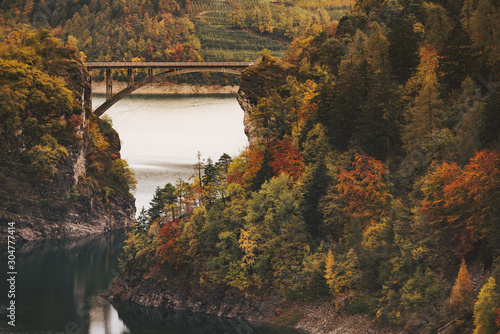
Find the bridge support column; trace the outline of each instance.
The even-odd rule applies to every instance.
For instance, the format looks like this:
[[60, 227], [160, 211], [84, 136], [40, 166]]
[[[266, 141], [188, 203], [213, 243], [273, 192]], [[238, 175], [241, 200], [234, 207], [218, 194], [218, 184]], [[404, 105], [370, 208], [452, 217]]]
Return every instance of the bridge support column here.
[[151, 77], [153, 76], [153, 69], [152, 68], [148, 68], [147, 73], [148, 76]]
[[111, 69], [107, 68], [106, 71], [106, 100], [110, 100], [112, 97], [112, 82]]
[[134, 84], [134, 78], [133, 69], [127, 69], [127, 70], [128, 85], [127, 86], [129, 87]]

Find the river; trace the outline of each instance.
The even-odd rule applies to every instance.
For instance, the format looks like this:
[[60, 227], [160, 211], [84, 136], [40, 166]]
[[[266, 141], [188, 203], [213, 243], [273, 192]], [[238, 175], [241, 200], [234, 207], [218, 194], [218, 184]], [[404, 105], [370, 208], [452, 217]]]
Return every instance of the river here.
[[[125, 303], [111, 304], [99, 295], [109, 286], [119, 269], [119, 260], [126, 235], [123, 231], [69, 240], [47, 240], [16, 246], [17, 266], [16, 287], [16, 327], [8, 326], [6, 262], [2, 260], [2, 272], [0, 284], [0, 333], [35, 334], [63, 333], [80, 334], [147, 334], [244, 333], [298, 333], [297, 331], [241, 321], [185, 312], [171, 312]], [[212, 157], [215, 161], [223, 152], [235, 156], [246, 144], [242, 122], [243, 114], [234, 97], [212, 96], [160, 97], [132, 96], [121, 101], [111, 108], [108, 112], [122, 140], [122, 155], [136, 172], [138, 183], [136, 195], [138, 207], [147, 206], [157, 186], [175, 182], [179, 177], [187, 181], [193, 172], [192, 164], [196, 163], [198, 150], [205, 158]], [[6, 247], [2, 246], [1, 259], [7, 259]], [[102, 102], [102, 97], [95, 97], [94, 103]]]
[[[234, 157], [248, 144], [243, 125], [243, 112], [238, 103], [235, 95], [213, 95], [161, 96], [131, 95], [120, 101], [105, 113], [112, 119], [113, 126], [119, 133], [122, 143], [121, 153], [135, 172], [138, 183], [135, 195], [138, 213], [142, 207], [147, 208], [156, 188], [169, 182], [173, 184], [180, 178], [186, 181], [195, 173], [193, 165], [197, 163], [197, 153], [201, 153], [202, 160], [206, 161], [210, 157], [215, 163], [224, 152]], [[104, 102], [104, 96], [98, 95], [93, 98], [94, 108]]]

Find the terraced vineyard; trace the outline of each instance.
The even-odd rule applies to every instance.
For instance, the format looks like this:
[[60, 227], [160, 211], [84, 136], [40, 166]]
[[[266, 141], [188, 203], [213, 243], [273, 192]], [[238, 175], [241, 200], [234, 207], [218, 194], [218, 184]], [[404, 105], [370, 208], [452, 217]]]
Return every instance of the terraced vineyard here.
[[267, 38], [251, 32], [239, 30], [233, 30], [221, 25], [213, 25], [199, 20], [195, 22], [196, 31], [201, 43], [203, 56], [206, 61], [236, 60], [255, 60], [259, 58], [259, 52], [264, 49], [269, 49], [274, 56], [281, 57], [284, 53], [288, 46], [288, 43]]
[[[195, 24], [197, 35], [200, 39], [203, 57], [205, 61], [244, 60], [257, 60], [262, 49], [269, 49], [274, 56], [282, 57], [289, 44], [289, 40], [320, 17], [319, 10], [323, 11], [324, 15], [334, 20], [338, 20], [345, 13], [351, 0], [299, 0], [294, 2], [247, 0], [236, 0], [231, 2], [207, 0], [191, 1], [187, 6], [188, 13], [191, 19]], [[309, 15], [309, 19], [304, 19], [306, 23], [294, 21], [286, 28], [280, 27], [279, 21], [286, 19], [286, 13], [283, 18], [283, 11], [288, 11], [292, 6], [295, 10], [294, 16]], [[267, 25], [257, 27], [255, 23], [251, 23], [257, 16], [259, 22], [267, 19], [261, 15], [269, 15], [270, 20], [275, 20], [269, 25], [276, 26], [274, 30]], [[234, 15], [239, 15], [238, 11], [246, 13], [246, 18], [241, 18], [243, 23], [235, 24]], [[296, 31], [290, 35], [289, 31]]]

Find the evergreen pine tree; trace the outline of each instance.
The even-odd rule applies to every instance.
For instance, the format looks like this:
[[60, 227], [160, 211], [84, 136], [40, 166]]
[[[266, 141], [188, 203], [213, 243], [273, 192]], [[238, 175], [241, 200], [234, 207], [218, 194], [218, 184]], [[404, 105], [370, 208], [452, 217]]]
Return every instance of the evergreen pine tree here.
[[402, 11], [395, 19], [392, 23], [391, 30], [387, 36], [390, 43], [389, 50], [389, 57], [394, 75], [400, 84], [405, 83], [413, 73], [419, 64], [419, 38], [413, 27], [413, 22], [405, 11]]
[[318, 208], [320, 200], [326, 193], [330, 179], [328, 176], [328, 171], [324, 161], [324, 157], [319, 157], [317, 163], [312, 166], [313, 170], [310, 180], [309, 179], [305, 186], [305, 191], [302, 202], [303, 218], [310, 234], [314, 237], [319, 237], [321, 236], [319, 227], [323, 219], [322, 214]]
[[414, 104], [409, 111], [407, 124], [405, 128], [404, 139], [408, 153], [412, 151], [418, 143], [418, 141], [430, 137], [433, 131], [434, 130], [441, 126], [444, 114], [443, 107], [443, 103], [440, 99], [438, 90], [434, 82], [428, 82], [415, 100]]
[[457, 23], [444, 43], [443, 47], [439, 53], [439, 64], [437, 69], [439, 82], [442, 95], [447, 95], [454, 91], [459, 89], [462, 83], [467, 76], [471, 74], [473, 65], [473, 57], [472, 42], [467, 32], [462, 27], [460, 23]]

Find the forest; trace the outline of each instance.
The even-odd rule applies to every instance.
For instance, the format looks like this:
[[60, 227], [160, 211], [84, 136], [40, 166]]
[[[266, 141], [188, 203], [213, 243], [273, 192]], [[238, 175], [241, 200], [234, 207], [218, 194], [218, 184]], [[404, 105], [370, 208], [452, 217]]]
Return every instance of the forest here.
[[[227, 2], [217, 18], [229, 22], [225, 29], [284, 43], [288, 48], [279, 59], [266, 50], [260, 52], [261, 62], [243, 72], [240, 86], [253, 106], [251, 144], [237, 157], [225, 155], [195, 166], [195, 178], [158, 188], [150, 207], [142, 212], [124, 247], [123, 272], [139, 272], [145, 280], [155, 280], [168, 285], [249, 298], [280, 298], [300, 303], [330, 302], [340, 312], [368, 314], [374, 319], [416, 333], [500, 333], [500, 87], [500, 4], [494, 0], [359, 0], [351, 5], [324, 0], [313, 6], [309, 1], [286, 1], [273, 4], [261, 1], [249, 11], [250, 2]], [[1, 47], [3, 77], [34, 81], [43, 93], [30, 95], [25, 91], [0, 90], [14, 102], [57, 103], [44, 130], [37, 125], [44, 115], [30, 106], [4, 103], [1, 111], [13, 116], [3, 123], [1, 136], [15, 138], [11, 124], [23, 123], [34, 135], [33, 146], [23, 153], [23, 159], [32, 159], [41, 179], [49, 182], [56, 174], [57, 163], [67, 155], [58, 143], [74, 140], [78, 109], [70, 94], [45, 60], [56, 51], [63, 52], [76, 61], [82, 57], [92, 60], [200, 60], [205, 56], [200, 40], [209, 41], [196, 35], [197, 26], [211, 22], [189, 17], [193, 2], [144, 0], [140, 1], [71, 0], [58, 7], [54, 1], [5, 1], [1, 3], [2, 36], [27, 26], [47, 26], [55, 37], [13, 35], [6, 45], [24, 46], [14, 56], [8, 46]], [[72, 194], [79, 201], [98, 184], [111, 185], [101, 191], [104, 202], [113, 182], [133, 187], [132, 175], [122, 160], [106, 158], [117, 149], [108, 122], [93, 119], [90, 179]], [[345, 5], [346, 14], [334, 21], [333, 11]], [[34, 56], [34, 48], [45, 57]]]
[[[132, 171], [120, 156], [120, 143], [118, 135], [108, 120], [92, 115], [88, 101], [90, 86], [88, 73], [83, 63], [82, 56], [76, 47], [63, 44], [47, 30], [33, 30], [15, 31], [3, 37], [0, 43], [0, 184], [0, 204], [3, 217], [15, 217], [20, 220], [31, 219], [43, 219], [48, 222], [61, 221], [71, 212], [90, 217], [101, 209], [111, 216], [110, 210], [119, 202], [134, 201], [130, 192], [136, 182]], [[77, 175], [76, 167], [79, 154], [83, 172]]]
[[[348, 0], [332, 0], [324, 1], [315, 6], [305, 4], [309, 2], [274, 3], [264, 0], [233, 0], [226, 2], [211, 1], [161, 0], [76, 0], [58, 1], [22, 0], [18, 1], [8, 0], [0, 2], [0, 24], [6, 32], [31, 26], [51, 30], [52, 34], [63, 41], [77, 47], [84, 52], [87, 61], [232, 61], [258, 60], [261, 49], [268, 48], [281, 57], [292, 39], [298, 36], [312, 23], [318, 21], [330, 21], [330, 17], [340, 18], [347, 8]], [[175, 77], [170, 80], [176, 83], [238, 85], [238, 78], [221, 74], [205, 73]], [[117, 72], [113, 74], [115, 80], [125, 81], [127, 75]], [[94, 80], [103, 80], [103, 73], [94, 74]]]
[[443, 333], [498, 333], [500, 329], [500, 94], [498, 86], [500, 64], [498, 4], [490, 0], [442, 1], [393, 1], [360, 0], [337, 22], [315, 22], [300, 36], [294, 39], [281, 60], [263, 50], [260, 63], [242, 73], [241, 88], [253, 103], [251, 145], [237, 157], [222, 156], [217, 160], [197, 165], [193, 182], [180, 181], [158, 189], [149, 209], [143, 211], [125, 246], [124, 272], [142, 272], [144, 280], [156, 280], [169, 285], [250, 298], [271, 297], [309, 303], [330, 301], [338, 311], [368, 314], [379, 321], [404, 328], [409, 332], [430, 333], [443, 329]]

